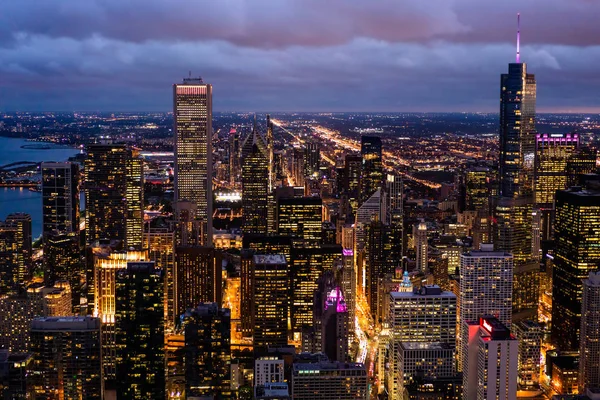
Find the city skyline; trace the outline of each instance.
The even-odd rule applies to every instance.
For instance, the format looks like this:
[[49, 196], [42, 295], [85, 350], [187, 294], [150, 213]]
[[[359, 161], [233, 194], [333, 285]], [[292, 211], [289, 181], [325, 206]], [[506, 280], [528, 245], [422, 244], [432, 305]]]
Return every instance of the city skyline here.
[[[589, 1], [552, 0], [552, 8], [537, 0], [523, 4], [514, 0], [493, 5], [467, 0], [424, 5], [413, 1], [395, 5], [383, 0], [366, 4], [355, 2], [302, 3], [290, 0], [274, 6], [259, 0], [250, 7], [244, 4], [170, 7], [165, 1], [145, 2], [142, 12], [133, 4], [90, 1], [84, 5], [68, 0], [59, 6], [30, 1], [0, 5], [3, 23], [0, 32], [0, 69], [6, 82], [0, 90], [0, 110], [42, 111], [168, 111], [168, 90], [175, 76], [199, 75], [215, 86], [215, 111], [269, 110], [274, 112], [291, 111], [467, 111], [496, 112], [497, 78], [506, 63], [515, 60], [516, 13], [522, 13], [521, 61], [527, 62], [544, 88], [539, 97], [539, 112], [596, 112], [600, 109], [593, 67], [600, 58], [597, 21], [600, 7]], [[189, 10], [182, 17], [179, 9]], [[202, 16], [203, 24], [195, 23]]]

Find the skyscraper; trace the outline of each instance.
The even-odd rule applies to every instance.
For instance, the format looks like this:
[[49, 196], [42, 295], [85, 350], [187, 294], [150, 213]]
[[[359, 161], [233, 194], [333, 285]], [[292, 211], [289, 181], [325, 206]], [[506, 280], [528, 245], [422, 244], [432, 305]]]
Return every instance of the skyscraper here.
[[148, 250], [150, 261], [154, 261], [156, 269], [161, 270], [164, 277], [164, 301], [165, 323], [165, 331], [172, 332], [175, 326], [176, 317], [175, 312], [175, 250], [174, 246], [175, 242], [175, 234], [169, 225], [154, 225], [152, 220], [148, 225], [145, 235], [145, 246]]
[[514, 324], [512, 330], [519, 342], [518, 348], [519, 348], [518, 364], [519, 386], [525, 389], [535, 389], [539, 388], [542, 335], [543, 334], [541, 326], [536, 322], [528, 320], [524, 320]]
[[45, 317], [35, 319], [31, 325], [31, 350], [34, 358], [32, 370], [32, 383], [35, 393], [35, 398], [40, 398], [56, 400], [63, 399], [103, 399], [103, 389], [101, 365], [100, 319], [91, 317]]
[[338, 285], [328, 293], [325, 299], [325, 304], [320, 306], [324, 307], [321, 323], [321, 351], [328, 356], [331, 361], [348, 362], [348, 347], [349, 325], [350, 324], [348, 310], [341, 290]]
[[532, 195], [535, 144], [536, 96], [536, 83], [535, 76], [527, 72], [526, 64], [520, 62], [520, 55], [517, 48], [517, 62], [509, 64], [508, 74], [501, 74], [500, 109], [500, 196], [517, 198]]
[[382, 187], [383, 181], [382, 147], [381, 138], [372, 136], [361, 136], [362, 171], [360, 183], [360, 200], [359, 204], [361, 204], [371, 197], [376, 191]]
[[581, 321], [581, 338], [579, 352], [580, 357], [579, 368], [579, 381], [580, 393], [589, 388], [600, 388], [600, 271], [590, 272], [588, 278], [583, 281], [583, 295]]
[[275, 188], [276, 174], [276, 169], [274, 157], [274, 144], [273, 131], [274, 125], [270, 118], [270, 115], [267, 114], [266, 118], [267, 130], [267, 134], [266, 138], [268, 159], [269, 171], [269, 180], [268, 191], [270, 195]]
[[[376, 322], [380, 322], [384, 313], [383, 308], [385, 301], [381, 296], [382, 292], [380, 288], [382, 284], [382, 280], [386, 274], [392, 274], [400, 258], [392, 257], [392, 249], [395, 238], [392, 234], [392, 228], [378, 221], [374, 221], [366, 226], [366, 235], [367, 239], [365, 243], [365, 284], [364, 291], [371, 314]], [[389, 292], [384, 294], [386, 297]]]
[[63, 233], [54, 231], [47, 234], [44, 239], [44, 281], [48, 284], [53, 284], [58, 280], [68, 281], [74, 294], [74, 307], [80, 303], [81, 287], [85, 277], [84, 266], [81, 257], [79, 234], [75, 232]]
[[314, 174], [314, 173], [318, 173], [320, 164], [320, 147], [318, 143], [314, 142], [306, 142], [304, 152], [305, 152], [304, 159], [304, 176], [310, 176]]
[[267, 233], [267, 225], [268, 217], [267, 213], [268, 203], [269, 167], [268, 161], [267, 146], [264, 139], [256, 129], [255, 127], [252, 133], [245, 141], [242, 150], [242, 230], [244, 234], [253, 233]]
[[[482, 315], [493, 315], [506, 326], [510, 326], [512, 319], [513, 269], [513, 256], [505, 252], [493, 251], [492, 246], [483, 244], [482, 250], [461, 254], [460, 273], [460, 330], [464, 321], [477, 321]], [[468, 340], [468, 332], [460, 332], [460, 339], [461, 343]], [[459, 353], [458, 362], [460, 370], [462, 367], [463, 355]]]
[[301, 198], [279, 198], [277, 202], [277, 235], [296, 237], [295, 238], [303, 238], [306, 244], [312, 246], [318, 246], [322, 240], [322, 224], [323, 220], [322, 211], [322, 199], [318, 197], [305, 197]]
[[132, 399], [165, 398], [164, 320], [163, 285], [163, 272], [154, 268], [154, 262], [129, 262], [126, 269], [119, 270], [116, 274], [115, 293], [115, 321], [117, 386], [119, 398]]
[[175, 252], [175, 285], [174, 289], [175, 307], [175, 319], [184, 313], [187, 308], [191, 308], [202, 302], [212, 302], [221, 303], [221, 294], [222, 290], [221, 285], [222, 274], [221, 269], [221, 253], [212, 247], [196, 246], [178, 246]]
[[175, 144], [175, 201], [182, 200], [187, 200], [197, 205], [195, 217], [201, 221], [201, 244], [208, 245], [212, 244], [212, 172], [213, 168], [212, 157], [212, 85], [204, 83], [201, 78], [183, 79], [183, 83], [173, 85], [174, 122]]
[[346, 400], [365, 400], [369, 397], [368, 388], [368, 380], [367, 371], [364, 364], [354, 363], [345, 363], [322, 360], [317, 362], [294, 362], [292, 369], [292, 398], [298, 400], [327, 400], [331, 399]]
[[398, 373], [398, 349], [401, 342], [409, 342], [430, 343], [437, 342], [446, 343], [453, 349], [456, 345], [456, 315], [457, 298], [453, 293], [443, 291], [436, 285], [427, 285], [420, 288], [416, 288], [411, 292], [390, 292], [389, 328], [390, 332], [389, 350], [390, 354], [390, 365], [388, 381], [390, 385], [389, 390], [393, 399], [399, 395], [400, 383]]
[[219, 308], [217, 303], [201, 303], [196, 307], [188, 309], [182, 317], [182, 324], [185, 340], [185, 366], [186, 396], [212, 396], [219, 399], [228, 399], [231, 395], [230, 383], [231, 379], [230, 366], [231, 362], [230, 343], [231, 332], [230, 309]]
[[79, 232], [79, 168], [77, 164], [69, 162], [57, 163], [49, 163], [45, 162], [41, 164], [42, 176], [42, 202], [43, 236], [55, 230], [64, 233]]
[[360, 155], [348, 154], [345, 156], [344, 177], [344, 182], [343, 191], [347, 196], [353, 212], [357, 212], [360, 193], [360, 183], [362, 168], [362, 158]]
[[554, 206], [554, 198], [557, 190], [563, 190], [567, 188], [568, 178], [567, 165], [572, 156], [577, 153], [579, 145], [579, 134], [536, 134], [535, 172], [534, 179], [534, 199], [535, 207], [540, 214], [539, 218], [540, 240], [550, 240], [552, 233]]
[[131, 156], [127, 161], [126, 167], [127, 171], [126, 204], [127, 202], [126, 213], [126, 236], [125, 243], [128, 249], [142, 249], [144, 242], [143, 234], [144, 226], [144, 217], [143, 213], [144, 207], [144, 184], [143, 161], [139, 156], [139, 151], [134, 148], [131, 152]]
[[31, 273], [32, 251], [31, 218], [30, 214], [18, 213], [8, 214], [4, 222], [0, 221], [0, 293], [16, 292], [18, 286], [24, 283]]
[[137, 159], [135, 152], [122, 144], [95, 144], [88, 146], [85, 164], [86, 231], [86, 240], [88, 244], [100, 239], [114, 239], [122, 241], [127, 247], [139, 249], [142, 243], [143, 174], [141, 160]]
[[418, 271], [425, 273], [428, 271], [428, 248], [429, 248], [427, 232], [427, 225], [424, 221], [414, 225], [413, 234], [415, 246], [416, 260], [416, 267]]
[[600, 239], [600, 193], [583, 190], [576, 188], [557, 192], [556, 197], [555, 245], [553, 276], [552, 303], [552, 321], [561, 321], [552, 325], [552, 341], [562, 350], [574, 350], [579, 349], [579, 344], [581, 320], [581, 310], [583, 286], [582, 280], [587, 278], [590, 272], [596, 270], [600, 262], [600, 248], [596, 245]]
[[254, 302], [253, 307], [254, 321], [253, 338], [255, 347], [278, 347], [287, 346], [289, 305], [289, 282], [288, 265], [283, 255], [254, 255], [253, 260], [253, 298]]
[[464, 390], [463, 399], [484, 400], [492, 399], [505, 400], [517, 400], [518, 342], [507, 327], [496, 318], [492, 316], [484, 316], [476, 321], [464, 321], [462, 329], [466, 332], [468, 340], [462, 344], [463, 360], [463, 384]]

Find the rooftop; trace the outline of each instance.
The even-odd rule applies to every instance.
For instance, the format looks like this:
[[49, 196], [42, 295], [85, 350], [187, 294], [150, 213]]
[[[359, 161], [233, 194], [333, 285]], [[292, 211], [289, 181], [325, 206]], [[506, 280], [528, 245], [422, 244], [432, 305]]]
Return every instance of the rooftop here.
[[285, 264], [286, 260], [284, 255], [276, 254], [272, 254], [274, 255], [255, 255], [253, 256], [253, 260], [255, 264]]

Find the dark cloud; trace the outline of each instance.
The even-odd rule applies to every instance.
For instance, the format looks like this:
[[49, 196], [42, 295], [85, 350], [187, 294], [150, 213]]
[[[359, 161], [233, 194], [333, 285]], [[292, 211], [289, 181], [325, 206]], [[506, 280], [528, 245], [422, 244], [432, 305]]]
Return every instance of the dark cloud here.
[[538, 78], [540, 109], [600, 107], [600, 100], [593, 96], [600, 88], [596, 67], [600, 61], [600, 2], [581, 0], [510, 0], [499, 2], [472, 0], [380, 0], [367, 2], [363, 0], [225, 0], [214, 2], [191, 0], [59, 0], [6, 0], [0, 4], [0, 109], [78, 110], [93, 109], [166, 110], [171, 107], [170, 85], [191, 70], [215, 85], [215, 107], [224, 110], [383, 110], [387, 111], [434, 110], [497, 110], [499, 75], [514, 58], [516, 11], [522, 12], [523, 58]]

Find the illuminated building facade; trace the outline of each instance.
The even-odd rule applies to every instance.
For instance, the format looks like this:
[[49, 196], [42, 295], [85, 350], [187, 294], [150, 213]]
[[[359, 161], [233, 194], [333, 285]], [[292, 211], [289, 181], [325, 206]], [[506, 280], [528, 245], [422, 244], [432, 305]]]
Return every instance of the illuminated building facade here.
[[555, 244], [552, 298], [552, 322], [561, 321], [552, 325], [552, 341], [562, 350], [578, 350], [579, 346], [583, 284], [582, 280], [587, 278], [590, 272], [596, 270], [600, 262], [600, 249], [598, 245], [600, 238], [600, 193], [587, 191], [576, 188], [556, 192]]
[[[462, 254], [460, 268], [460, 329], [463, 328], [462, 321], [477, 321], [482, 315], [493, 315], [506, 326], [510, 327], [512, 320], [513, 270], [513, 258], [511, 254], [499, 251], [493, 251], [492, 246], [484, 244], [481, 250]], [[459, 336], [461, 344], [468, 340], [468, 331], [461, 331]], [[464, 362], [460, 353], [458, 359], [459, 369], [460, 371]]]
[[346, 363], [326, 361], [322, 361], [315, 363], [310, 363], [294, 362], [292, 369], [292, 398], [299, 400], [326, 400], [333, 399], [346, 400], [367, 399], [369, 395], [368, 390], [368, 378], [366, 369], [364, 364], [352, 363]]
[[173, 85], [173, 90], [175, 149], [175, 201], [184, 200], [190, 201], [196, 205], [196, 217], [200, 222], [201, 236], [201, 244], [210, 246], [212, 239], [212, 172], [213, 168], [212, 155], [212, 85], [206, 84], [199, 78], [183, 79], [183, 83]]
[[186, 392], [187, 399], [194, 396], [212, 396], [219, 399], [227, 399], [232, 398], [230, 365], [231, 361], [230, 345], [231, 329], [231, 318], [229, 309], [219, 308], [217, 303], [201, 303], [196, 307], [188, 309], [183, 316], [182, 325], [185, 341], [184, 353]]
[[382, 145], [381, 138], [372, 136], [361, 136], [361, 145], [362, 167], [360, 185], [360, 200], [359, 204], [361, 204], [371, 197], [376, 191], [382, 187], [383, 181]]
[[126, 203], [126, 233], [125, 244], [127, 249], [132, 249], [141, 250], [144, 242], [143, 234], [144, 232], [144, 222], [143, 217], [144, 201], [143, 197], [144, 191], [144, 184], [143, 161], [139, 156], [138, 150], [132, 150], [126, 166], [127, 170]]
[[254, 317], [253, 336], [254, 347], [281, 347], [287, 345], [288, 333], [289, 301], [289, 278], [288, 265], [283, 255], [254, 255], [252, 264], [253, 290], [253, 313]]
[[424, 221], [414, 225], [413, 233], [413, 237], [415, 246], [416, 260], [416, 266], [417, 270], [423, 273], [428, 272], [428, 256], [429, 246], [427, 232], [427, 225]]
[[43, 235], [56, 231], [63, 233], [79, 232], [79, 165], [69, 162], [53, 163], [45, 162], [41, 164], [42, 182], [42, 225]]
[[8, 215], [4, 222], [0, 221], [0, 294], [7, 293], [16, 293], [18, 286], [23, 284], [30, 274], [32, 255], [31, 215], [22, 213], [14, 213]]
[[291, 325], [293, 333], [297, 336], [301, 333], [303, 325], [313, 325], [313, 313], [314, 293], [317, 288], [317, 281], [323, 272], [333, 270], [334, 265], [342, 259], [342, 248], [338, 245], [323, 245], [319, 247], [306, 247], [299, 242], [292, 247], [289, 266], [290, 279], [289, 300]]
[[238, 132], [232, 128], [229, 135], [229, 172], [230, 184], [234, 184], [239, 181], [240, 176], [241, 172], [240, 165], [240, 140]]
[[322, 200], [318, 197], [305, 197], [301, 198], [279, 198], [277, 202], [277, 234], [283, 236], [287, 236], [304, 239], [305, 244], [309, 245], [318, 246], [322, 241], [322, 224], [323, 220], [322, 213]]
[[125, 242], [126, 234], [127, 205], [126, 201], [128, 180], [127, 175], [127, 166], [131, 157], [131, 152], [125, 145], [95, 144], [87, 147], [87, 157], [85, 161], [85, 169], [84, 188], [86, 204], [85, 211], [86, 221], [86, 239], [87, 243], [102, 239], [113, 239]]
[[44, 317], [35, 319], [31, 324], [31, 352], [33, 356], [32, 374], [31, 383], [35, 392], [35, 398], [41, 398], [54, 400], [65, 399], [103, 399], [103, 389], [101, 360], [100, 319], [91, 317]]
[[175, 326], [175, 322], [177, 318], [175, 312], [175, 233], [170, 226], [158, 226], [150, 223], [145, 233], [145, 243], [144, 247], [148, 249], [149, 260], [155, 262], [156, 269], [162, 271], [164, 279], [164, 297], [165, 331], [172, 332]]
[[352, 208], [352, 212], [357, 212], [360, 193], [360, 180], [362, 172], [362, 158], [360, 155], [348, 154], [345, 156], [344, 173], [344, 181], [342, 192], [345, 193]]
[[591, 272], [586, 280], [583, 281], [583, 290], [581, 324], [581, 336], [579, 352], [580, 356], [579, 369], [579, 393], [584, 393], [584, 389], [596, 388], [600, 388], [600, 271]]
[[351, 322], [349, 319], [348, 309], [341, 290], [339, 286], [331, 290], [327, 295], [325, 299], [324, 310], [322, 317], [321, 328], [321, 341], [322, 345], [321, 350], [330, 360], [335, 361], [344, 362], [348, 361], [348, 347], [349, 325]]
[[269, 166], [268, 161], [267, 146], [264, 139], [256, 129], [256, 126], [252, 133], [246, 140], [243, 146], [242, 151], [242, 230], [244, 234], [250, 233], [267, 234], [267, 225], [268, 217], [267, 213], [268, 203]]
[[404, 399], [404, 386], [409, 386], [414, 383], [417, 377], [430, 378], [449, 378], [455, 376], [454, 360], [455, 348], [446, 343], [432, 342], [401, 342], [398, 347], [398, 380], [400, 384], [399, 392]]
[[164, 398], [165, 394], [164, 324], [163, 281], [162, 271], [155, 269], [154, 262], [127, 262], [127, 268], [116, 271], [115, 298], [115, 327], [117, 386], [119, 397], [130, 399]]
[[526, 64], [518, 62], [509, 64], [508, 73], [501, 76], [500, 109], [500, 196], [513, 198], [529, 196], [532, 194], [535, 145], [536, 95], [536, 83], [534, 74], [528, 74]]
[[221, 253], [212, 247], [198, 246], [178, 246], [175, 252], [175, 286], [174, 290], [175, 306], [175, 319], [184, 313], [186, 309], [194, 307], [203, 302], [212, 302], [221, 303], [222, 289], [222, 278]]
[[496, 318], [490, 315], [481, 317], [478, 321], [464, 321], [462, 328], [467, 334], [468, 340], [462, 344], [463, 360], [463, 398], [477, 400], [497, 399], [502, 400], [516, 400], [517, 396], [518, 348], [518, 342], [507, 327]]
[[463, 172], [463, 176], [465, 189], [465, 210], [480, 211], [485, 211], [489, 210], [489, 198], [491, 194], [491, 172], [489, 167], [473, 166], [468, 168]]
[[[374, 221], [366, 226], [366, 232], [365, 253], [366, 257], [365, 264], [365, 284], [364, 291], [371, 314], [376, 322], [380, 322], [384, 313], [382, 309], [384, 302], [380, 288], [384, 275], [393, 273], [399, 258], [392, 255], [392, 248], [399, 238], [394, 238], [392, 228], [378, 221]], [[384, 294], [387, 297], [389, 292]]]
[[114, 381], [116, 377], [116, 349], [115, 326], [116, 304], [116, 283], [117, 271], [126, 270], [129, 262], [135, 262], [148, 261], [148, 256], [147, 251], [114, 251], [108, 247], [97, 247], [92, 249], [92, 254], [94, 266], [94, 279], [88, 284], [93, 284], [93, 302], [90, 306], [94, 317], [97, 317], [101, 319], [103, 377], [105, 381]]
[[388, 390], [393, 400], [400, 397], [400, 384], [398, 373], [398, 350], [401, 342], [413, 342], [426, 343], [439, 342], [446, 343], [452, 348], [456, 347], [457, 296], [450, 292], [442, 291], [437, 285], [425, 285], [420, 288], [416, 288], [411, 292], [390, 292], [389, 328], [390, 332], [389, 350], [391, 355], [389, 373], [387, 381], [389, 385]]
[[31, 368], [33, 364], [33, 355], [30, 353], [12, 353], [5, 349], [0, 349], [0, 398], [15, 400], [25, 400], [34, 398], [35, 394], [30, 384], [31, 376]]
[[320, 147], [318, 143], [314, 142], [306, 142], [304, 150], [304, 176], [310, 176], [319, 172], [320, 162]]
[[525, 320], [514, 323], [512, 330], [519, 343], [518, 347], [519, 351], [518, 362], [518, 379], [519, 387], [521, 388], [534, 390], [539, 387], [541, 350], [542, 338], [542, 328], [537, 322], [529, 320]]
[[73, 295], [73, 306], [77, 309], [80, 304], [80, 300], [82, 293], [82, 283], [85, 282], [85, 273], [84, 266], [81, 255], [80, 242], [80, 238], [78, 232], [62, 233], [55, 231], [46, 234], [44, 242], [44, 281], [48, 284], [52, 284], [59, 280], [69, 282]]
[[597, 149], [590, 147], [580, 147], [578, 151], [569, 158], [566, 168], [567, 172], [567, 183], [566, 188], [573, 186], [579, 185], [581, 184], [580, 179], [581, 175], [595, 173], [598, 171], [597, 160]]

